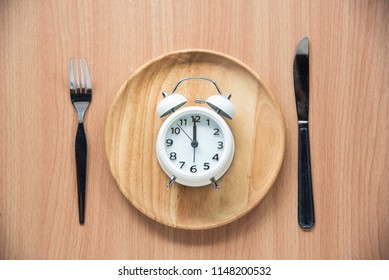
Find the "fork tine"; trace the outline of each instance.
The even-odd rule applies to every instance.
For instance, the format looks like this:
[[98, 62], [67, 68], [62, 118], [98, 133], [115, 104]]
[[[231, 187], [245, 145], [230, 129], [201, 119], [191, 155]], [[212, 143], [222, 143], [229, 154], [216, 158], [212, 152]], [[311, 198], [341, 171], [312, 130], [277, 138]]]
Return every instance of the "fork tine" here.
[[78, 65], [77, 60], [75, 60], [76, 76], [76, 83], [77, 93], [81, 92], [80, 91], [79, 75], [78, 69]]
[[69, 84], [70, 90], [74, 91], [75, 89], [74, 79], [73, 68], [72, 58], [70, 58], [69, 65]]
[[86, 86], [88, 91], [92, 90], [91, 89], [91, 81], [89, 71], [87, 60], [84, 57], [85, 66], [86, 82]]
[[80, 70], [81, 86], [81, 90], [82, 94], [84, 92], [86, 92], [84, 80], [84, 74], [82, 65], [82, 61], [80, 58]]

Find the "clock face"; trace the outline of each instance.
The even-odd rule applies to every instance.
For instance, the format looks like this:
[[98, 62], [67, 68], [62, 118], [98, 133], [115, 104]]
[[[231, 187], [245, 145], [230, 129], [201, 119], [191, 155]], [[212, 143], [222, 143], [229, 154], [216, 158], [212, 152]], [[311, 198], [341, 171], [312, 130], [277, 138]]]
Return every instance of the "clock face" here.
[[216, 179], [220, 178], [226, 171], [231, 163], [234, 151], [234, 143], [231, 131], [228, 126], [222, 118], [211, 110], [196, 106], [182, 109], [176, 112], [168, 118], [162, 126], [157, 141], [157, 151], [158, 159], [165, 172], [169, 177], [174, 176], [177, 178], [177, 182], [189, 186], [199, 186], [211, 184], [211, 178]]

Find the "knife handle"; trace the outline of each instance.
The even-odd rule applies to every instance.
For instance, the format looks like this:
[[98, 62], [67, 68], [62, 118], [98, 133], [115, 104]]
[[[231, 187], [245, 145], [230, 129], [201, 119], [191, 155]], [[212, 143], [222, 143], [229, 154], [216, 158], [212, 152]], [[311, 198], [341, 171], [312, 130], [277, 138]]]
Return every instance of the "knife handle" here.
[[309, 134], [308, 123], [299, 123], [298, 126], [298, 222], [300, 226], [304, 229], [308, 230], [313, 227], [315, 221], [314, 214], [314, 209], [312, 187], [310, 153]]
[[87, 146], [86, 135], [84, 129], [83, 123], [79, 123], [78, 126], [75, 143], [75, 148], [76, 168], [77, 178], [78, 198], [79, 218], [79, 222], [82, 226], [84, 224], [85, 216], [85, 205], [86, 183], [87, 157]]

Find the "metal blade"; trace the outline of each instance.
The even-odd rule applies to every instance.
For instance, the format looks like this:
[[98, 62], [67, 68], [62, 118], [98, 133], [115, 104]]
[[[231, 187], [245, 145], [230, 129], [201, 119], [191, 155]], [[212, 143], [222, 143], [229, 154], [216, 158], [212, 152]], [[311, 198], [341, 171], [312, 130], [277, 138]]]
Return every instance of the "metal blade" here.
[[296, 103], [297, 113], [299, 122], [308, 122], [309, 100], [309, 41], [308, 37], [303, 37], [300, 41], [296, 48], [294, 61], [293, 66], [294, 83]]

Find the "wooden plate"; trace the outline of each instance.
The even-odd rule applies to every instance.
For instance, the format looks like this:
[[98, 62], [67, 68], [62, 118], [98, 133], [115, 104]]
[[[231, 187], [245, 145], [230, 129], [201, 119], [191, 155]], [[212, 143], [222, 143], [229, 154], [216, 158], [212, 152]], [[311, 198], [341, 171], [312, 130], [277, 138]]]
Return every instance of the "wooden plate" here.
[[[282, 164], [285, 144], [285, 127], [280, 109], [270, 90], [252, 69], [233, 58], [216, 52], [201, 50], [184, 50], [162, 56], [146, 64], [139, 69], [122, 85], [110, 109], [105, 129], [105, 146], [111, 172], [124, 196], [140, 211], [151, 218], [168, 226], [186, 229], [208, 229], [226, 224], [240, 217], [251, 210], [262, 200], [273, 184]], [[234, 120], [227, 120], [234, 135], [236, 148], [233, 162], [227, 173], [218, 182], [221, 190], [217, 191], [211, 186], [192, 188], [174, 184], [170, 189], [166, 188], [168, 178], [161, 169], [157, 161], [155, 150], [156, 139], [160, 127], [165, 118], [161, 119], [156, 114], [157, 103], [163, 98], [161, 94], [162, 90], [171, 92], [174, 86], [180, 79], [193, 76], [210, 78], [218, 84], [222, 92], [231, 94], [236, 113]], [[213, 84], [202, 81], [191, 81], [180, 84], [179, 91], [190, 100], [185, 106], [198, 105], [193, 102], [196, 97], [206, 99], [212, 94], [217, 94]]]

